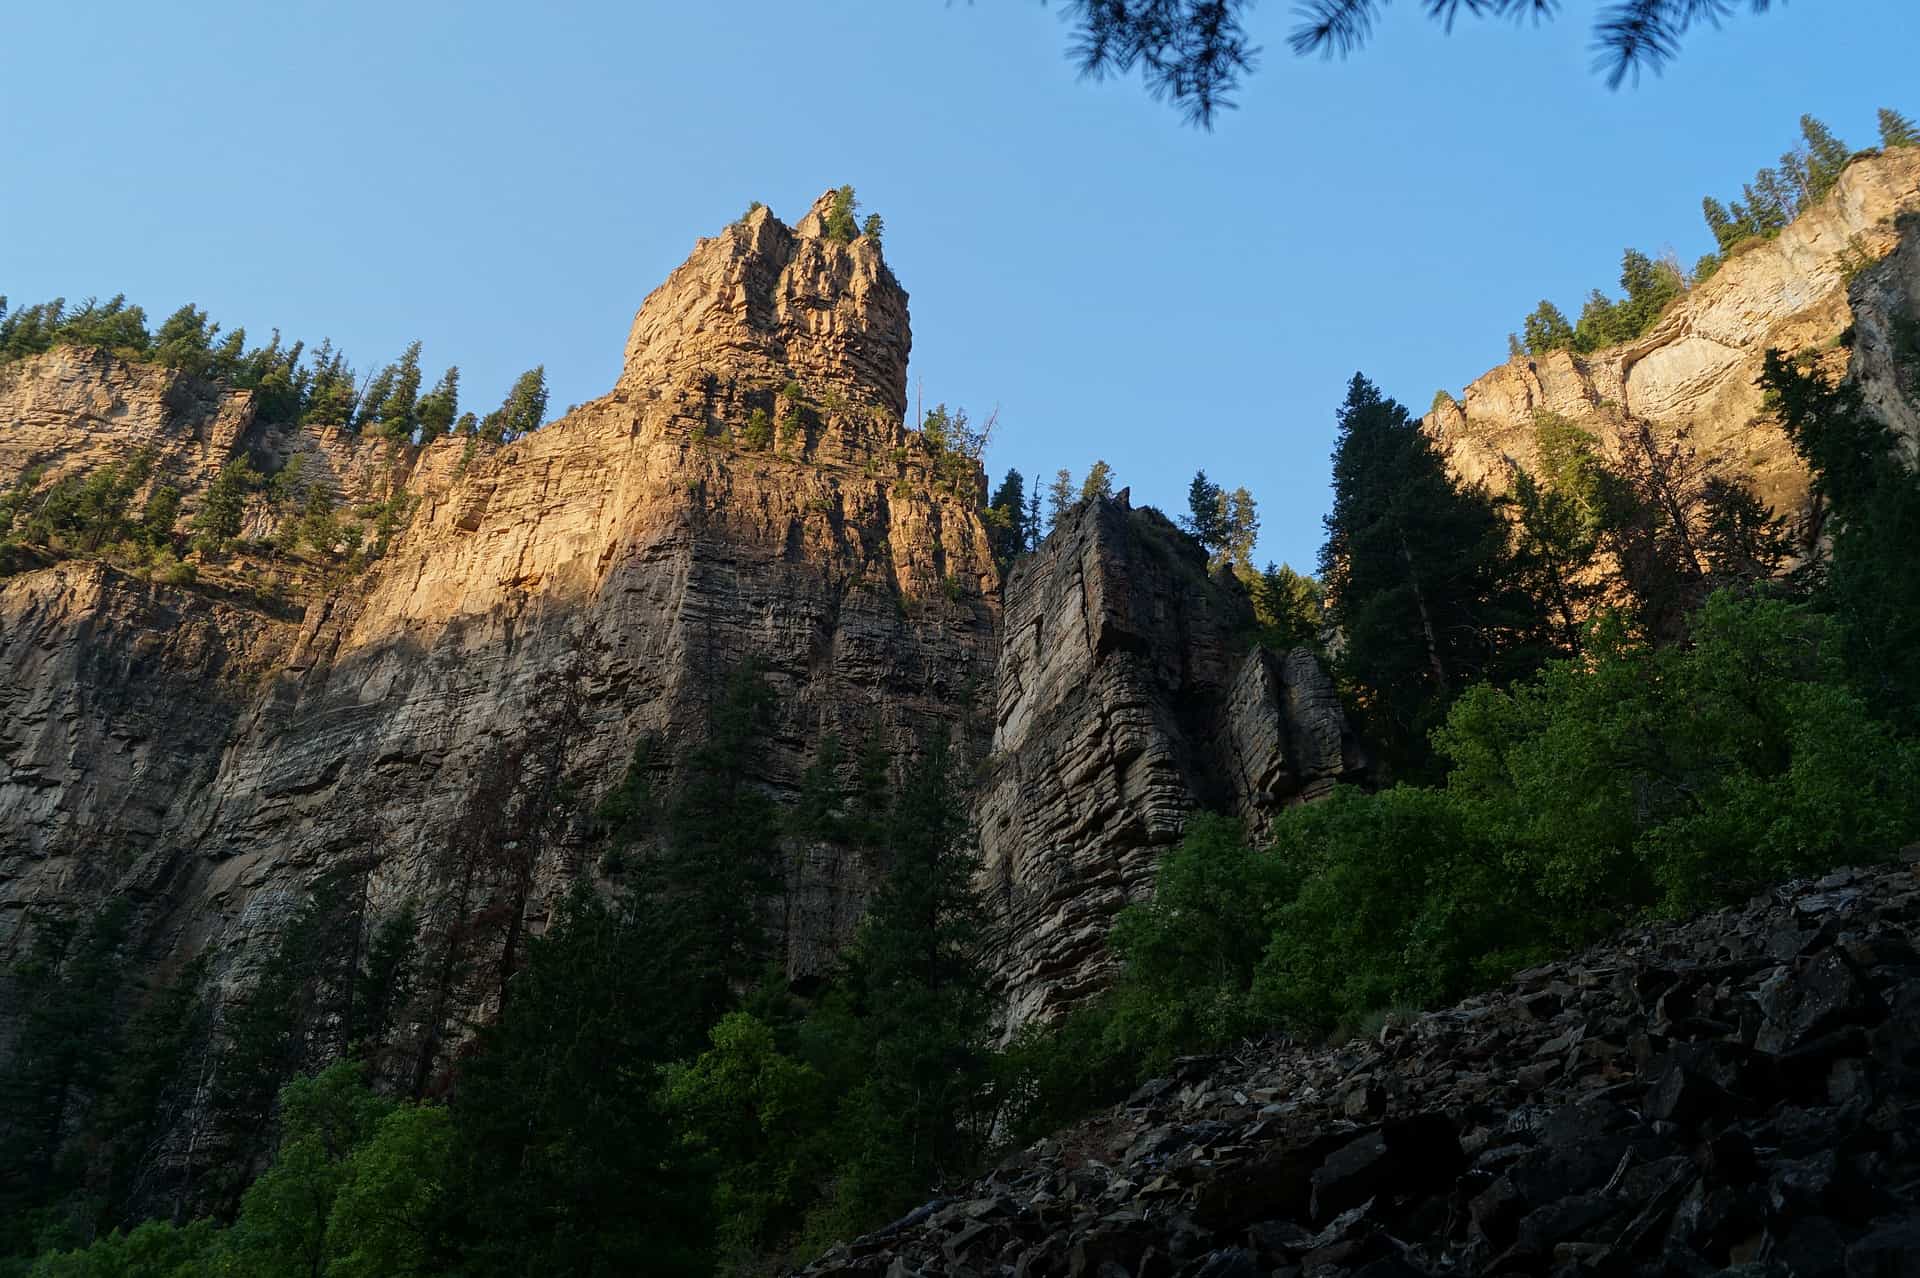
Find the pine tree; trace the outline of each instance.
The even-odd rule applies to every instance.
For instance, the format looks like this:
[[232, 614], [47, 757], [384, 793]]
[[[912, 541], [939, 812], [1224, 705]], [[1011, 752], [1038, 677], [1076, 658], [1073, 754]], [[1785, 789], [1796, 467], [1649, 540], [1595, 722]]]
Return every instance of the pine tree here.
[[1892, 109], [1883, 107], [1878, 110], [1879, 136], [1883, 147], [1889, 149], [1920, 145], [1920, 128], [1908, 117]]
[[1274, 646], [1289, 649], [1303, 645], [1317, 645], [1323, 624], [1324, 598], [1318, 582], [1283, 563], [1276, 565], [1270, 562], [1261, 575], [1254, 597], [1256, 617], [1267, 632], [1264, 640]]
[[1797, 147], [1782, 154], [1778, 167], [1780, 187], [1785, 193], [1790, 211], [1795, 215], [1815, 198], [1811, 188], [1810, 157], [1805, 147]]
[[1341, 411], [1333, 463], [1334, 497], [1318, 574], [1329, 596], [1328, 621], [1344, 638], [1340, 674], [1360, 690], [1363, 714], [1393, 771], [1417, 777], [1431, 760], [1426, 736], [1464, 685], [1473, 679], [1508, 673], [1515, 631], [1526, 619], [1506, 586], [1506, 528], [1485, 497], [1459, 487], [1408, 411], [1356, 373]]
[[451, 432], [458, 415], [458, 394], [459, 370], [457, 366], [450, 366], [433, 389], [420, 399], [417, 410], [422, 442], [426, 443]]
[[243, 525], [246, 500], [250, 492], [257, 486], [259, 478], [243, 456], [225, 465], [210, 486], [192, 523], [205, 547], [218, 551], [239, 534]]
[[510, 442], [537, 429], [544, 422], [548, 401], [548, 393], [544, 373], [544, 364], [525, 371], [516, 379], [497, 413], [489, 414], [483, 425], [482, 434], [490, 437], [496, 442]]
[[1550, 301], [1543, 299], [1533, 313], [1527, 316], [1523, 326], [1523, 342], [1527, 354], [1538, 356], [1552, 350], [1572, 347], [1575, 330], [1562, 311]]
[[640, 883], [649, 898], [668, 907], [670, 922], [658, 940], [678, 974], [672, 998], [688, 1010], [683, 1018], [697, 1037], [726, 1009], [734, 989], [758, 975], [769, 951], [762, 909], [781, 883], [778, 815], [771, 799], [748, 779], [766, 747], [774, 693], [751, 663], [729, 675], [710, 716], [708, 738], [688, 756], [682, 785], [667, 809], [665, 846], [641, 868]]
[[884, 233], [884, 221], [879, 213], [869, 213], [862, 223], [861, 230], [861, 236], [871, 241], [875, 247], [881, 247]]
[[1702, 198], [1703, 214], [1720, 250], [1724, 251], [1732, 246], [1740, 237], [1735, 220], [1723, 204], [1712, 196]]
[[316, 351], [304, 406], [300, 416], [300, 424], [321, 427], [347, 428], [352, 424], [358, 403], [353, 374], [342, 353], [335, 350], [327, 338]]
[[1097, 498], [1112, 498], [1112, 468], [1103, 460], [1095, 460], [1082, 484], [1079, 496], [1080, 502], [1087, 502]]
[[1048, 488], [1048, 528], [1050, 532], [1058, 528], [1062, 518], [1077, 504], [1071, 473], [1067, 468], [1060, 468]]
[[614, 903], [583, 885], [561, 903], [555, 925], [527, 946], [526, 962], [513, 978], [514, 996], [465, 1053], [451, 1108], [454, 1126], [447, 1233], [465, 1252], [460, 1271], [477, 1275], [646, 1273], [689, 1277], [710, 1274], [707, 1170], [680, 1157], [656, 1085], [657, 1068], [698, 1051], [705, 1027], [680, 1025], [678, 952], [661, 946], [656, 928], [672, 920], [641, 897]]
[[858, 1018], [852, 1032], [854, 1069], [839, 1120], [843, 1143], [854, 1152], [841, 1173], [838, 1190], [842, 1215], [849, 1220], [880, 1221], [922, 1199], [938, 1178], [967, 1170], [988, 1135], [983, 1103], [990, 1057], [986, 1044], [991, 1005], [979, 952], [986, 916], [972, 884], [978, 860], [970, 851], [964, 803], [947, 743], [937, 735], [923, 742], [920, 759], [908, 768], [885, 825], [888, 875], [871, 902], [842, 977]]
[[858, 205], [853, 186], [843, 185], [836, 190], [823, 226], [825, 237], [843, 244], [850, 243], [858, 234], [858, 225], [856, 219]]
[[377, 400], [369, 400], [374, 403], [380, 433], [388, 438], [403, 442], [410, 441], [418, 424], [417, 403], [421, 381], [420, 359], [422, 344], [417, 340], [409, 344], [398, 363], [392, 367], [392, 377], [385, 394]]
[[1238, 487], [1229, 494], [1224, 494], [1220, 500], [1222, 516], [1222, 536], [1217, 555], [1218, 560], [1244, 575], [1251, 574], [1252, 556], [1260, 525], [1256, 504], [1247, 488]]
[[996, 557], [1003, 564], [1010, 561], [1027, 548], [1029, 537], [1026, 521], [1027, 501], [1023, 475], [1016, 469], [1009, 469], [991, 500], [988, 509], [991, 537]]
[[189, 303], [168, 317], [154, 336], [153, 356], [163, 364], [195, 376], [204, 376], [209, 367], [213, 340], [219, 330], [217, 325], [210, 325], [207, 313]]
[[1668, 304], [1684, 292], [1685, 282], [1677, 266], [1669, 261], [1656, 261], [1639, 250], [1627, 249], [1623, 256], [1620, 283], [1626, 295], [1615, 310], [1622, 340], [1630, 340], [1647, 332], [1658, 319]]
[[1801, 117], [1800, 124], [1808, 155], [1807, 174], [1807, 186], [1810, 197], [1815, 200], [1822, 198], [1836, 184], [1850, 157], [1850, 150], [1828, 127], [1808, 113]]
[[1588, 353], [1627, 339], [1619, 314], [1618, 305], [1598, 288], [1590, 291], [1577, 325], [1572, 348], [1577, 352]]
[[1037, 485], [1028, 493], [1024, 525], [1028, 541], [1026, 549], [1030, 551], [1037, 551], [1045, 535], [1045, 527], [1043, 522], [1041, 489]]
[[1180, 524], [1210, 554], [1222, 544], [1225, 538], [1225, 513], [1222, 507], [1224, 494], [1220, 486], [1209, 480], [1203, 470], [1198, 470], [1190, 483], [1188, 497], [1188, 514], [1181, 519]]

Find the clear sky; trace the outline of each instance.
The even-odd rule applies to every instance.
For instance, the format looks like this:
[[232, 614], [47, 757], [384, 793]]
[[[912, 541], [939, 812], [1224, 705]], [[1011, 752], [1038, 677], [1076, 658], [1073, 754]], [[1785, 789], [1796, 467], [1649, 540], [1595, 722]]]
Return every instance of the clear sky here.
[[633, 310], [691, 248], [759, 198], [793, 221], [822, 189], [848, 181], [886, 221], [888, 257], [913, 298], [915, 380], [936, 400], [1001, 414], [988, 465], [1037, 475], [1106, 458], [1137, 499], [1178, 512], [1193, 469], [1255, 492], [1265, 520], [1260, 555], [1310, 566], [1321, 538], [1333, 412], [1356, 368], [1417, 410], [1505, 358], [1505, 336], [1543, 295], [1573, 312], [1590, 286], [1614, 286], [1622, 246], [1673, 247], [1687, 263], [1709, 247], [1699, 197], [1729, 193], [1793, 142], [1799, 113], [1813, 111], [1856, 147], [1871, 144], [1879, 104], [1920, 115], [1920, 14], [1913, 0], [1808, 0], [1695, 34], [1667, 74], [1615, 93], [1588, 70], [1588, 0], [1543, 28], [1468, 23], [1448, 38], [1408, 3], [1392, 6], [1374, 45], [1346, 62], [1299, 61], [1283, 50], [1291, 7], [1271, 0], [1252, 14], [1266, 64], [1212, 133], [1197, 131], [1131, 81], [1081, 82], [1067, 61], [1061, 12], [1030, 0], [864, 0], [530, 3], [95, 2], [14, 6], [0, 35], [0, 292], [19, 302], [127, 293], [156, 319], [189, 299], [253, 336], [331, 337], [364, 369], [423, 338], [428, 378], [458, 362], [466, 407], [492, 407], [518, 370], [545, 363], [556, 410], [611, 388]]

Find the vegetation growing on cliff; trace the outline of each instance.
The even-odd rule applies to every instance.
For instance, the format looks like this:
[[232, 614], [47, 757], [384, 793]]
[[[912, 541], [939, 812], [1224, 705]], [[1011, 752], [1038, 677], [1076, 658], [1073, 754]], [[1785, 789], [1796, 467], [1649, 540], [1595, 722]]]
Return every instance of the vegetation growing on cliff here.
[[[1725, 260], [1749, 242], [1772, 237], [1832, 190], [1854, 154], [1825, 124], [1808, 114], [1800, 119], [1801, 141], [1782, 155], [1777, 166], [1762, 167], [1743, 188], [1741, 199], [1724, 202], [1709, 195], [1701, 204], [1718, 250], [1705, 256], [1688, 272], [1669, 254], [1657, 259], [1631, 247], [1625, 251], [1619, 283], [1625, 295], [1617, 300], [1596, 289], [1589, 294], [1575, 323], [1553, 302], [1544, 299], [1526, 319], [1513, 345], [1536, 358], [1559, 348], [1584, 353], [1631, 341], [1650, 330], [1670, 304], [1695, 284], [1709, 277]], [[1917, 135], [1910, 120], [1884, 107], [1879, 115], [1883, 147], [1909, 146]]]

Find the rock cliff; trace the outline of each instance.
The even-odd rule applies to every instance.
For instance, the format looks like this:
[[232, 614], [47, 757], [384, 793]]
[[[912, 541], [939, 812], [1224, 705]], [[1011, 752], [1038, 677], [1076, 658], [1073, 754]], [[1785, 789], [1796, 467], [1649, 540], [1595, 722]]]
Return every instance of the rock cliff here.
[[1111, 971], [1105, 937], [1119, 908], [1150, 893], [1155, 866], [1196, 805], [1237, 814], [1257, 830], [1278, 806], [1308, 798], [1360, 773], [1362, 764], [1329, 679], [1306, 649], [1281, 657], [1254, 644], [1252, 608], [1229, 574], [1210, 579], [1204, 554], [1157, 511], [1132, 509], [1126, 494], [1084, 503], [1059, 521], [1040, 550], [1014, 567], [1006, 588], [992, 756], [976, 809], [986, 882], [1003, 934], [992, 950], [1008, 1005], [1007, 1031], [1056, 1013], [1102, 985]]
[[[98, 351], [60, 348], [0, 372], [0, 487], [30, 467], [78, 475], [146, 450], [192, 512], [223, 465], [241, 455], [268, 474], [301, 457], [303, 482], [328, 486], [344, 511], [376, 505], [401, 517], [384, 557], [344, 584], [291, 570], [267, 540], [298, 506], [254, 500], [238, 555], [183, 587], [152, 583], [105, 563], [68, 559], [0, 582], [0, 957], [21, 952], [37, 912], [84, 913], [113, 894], [132, 898], [141, 961], [167, 968], [205, 951], [220, 989], [241, 990], [317, 877], [343, 867], [362, 877], [373, 917], [415, 902], [429, 929], [484, 915], [538, 932], [558, 894], [598, 872], [582, 821], [522, 839], [527, 796], [569, 790], [589, 801], [615, 784], [641, 736], [664, 739], [656, 781], [671, 785], [672, 757], [699, 738], [722, 676], [756, 659], [780, 704], [754, 786], [790, 800], [827, 732], [908, 753], [928, 730], [959, 736], [971, 762], [988, 753], [988, 709], [999, 708], [978, 822], [1008, 943], [1002, 981], [1015, 1024], [1063, 1006], [1102, 978], [1104, 929], [1116, 905], [1147, 890], [1155, 857], [1198, 803], [1262, 815], [1328, 785], [1353, 766], [1336, 702], [1310, 656], [1254, 652], [1243, 591], [1209, 579], [1195, 551], [1158, 515], [1103, 501], [1076, 514], [1004, 591], [978, 512], [979, 466], [906, 429], [907, 297], [872, 241], [827, 238], [823, 202], [792, 228], [762, 208], [707, 240], [638, 309], [614, 390], [502, 448], [446, 438], [418, 448], [260, 419], [252, 397]], [[821, 970], [858, 920], [871, 868], [840, 848], [795, 843], [777, 916], [794, 976]], [[468, 884], [459, 868], [477, 838], [518, 844], [535, 865]], [[485, 1015], [488, 993], [466, 990], [463, 1016]]]
[[1715, 273], [1674, 304], [1649, 332], [1633, 342], [1583, 355], [1561, 349], [1538, 357], [1517, 356], [1468, 385], [1461, 399], [1438, 399], [1424, 423], [1460, 477], [1504, 492], [1513, 462], [1531, 468], [1537, 463], [1536, 415], [1549, 412], [1586, 429], [1610, 449], [1630, 420], [1646, 421], [1664, 435], [1683, 433], [1712, 471], [1744, 479], [1780, 514], [1798, 520], [1807, 514], [1807, 475], [1782, 432], [1766, 418], [1757, 379], [1767, 348], [1825, 350], [1861, 383], [1870, 399], [1912, 441], [1920, 442], [1919, 410], [1894, 371], [1892, 355], [1915, 315], [1920, 290], [1920, 150], [1905, 148], [1850, 164], [1831, 193], [1773, 238], [1746, 242]]

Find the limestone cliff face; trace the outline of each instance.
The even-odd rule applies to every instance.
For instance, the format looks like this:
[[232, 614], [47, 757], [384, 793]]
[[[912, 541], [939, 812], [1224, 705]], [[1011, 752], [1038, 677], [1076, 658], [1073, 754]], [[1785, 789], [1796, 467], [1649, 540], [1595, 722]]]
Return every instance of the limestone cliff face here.
[[1319, 795], [1363, 766], [1329, 679], [1305, 649], [1280, 657], [1254, 645], [1252, 608], [1231, 576], [1208, 577], [1204, 553], [1155, 510], [1132, 510], [1125, 494], [1084, 504], [1062, 520], [1036, 554], [1016, 567], [1007, 585], [991, 769], [976, 803], [984, 876], [1002, 931], [992, 951], [1007, 1006], [1006, 1030], [1051, 1017], [1102, 986], [1112, 972], [1104, 938], [1119, 908], [1150, 894], [1155, 866], [1197, 806], [1238, 814], [1257, 831], [1279, 806]]
[[1581, 356], [1565, 351], [1511, 360], [1468, 385], [1463, 400], [1439, 403], [1424, 423], [1459, 476], [1501, 492], [1510, 481], [1510, 461], [1530, 468], [1538, 461], [1534, 433], [1537, 413], [1553, 413], [1586, 429], [1610, 446], [1628, 419], [1645, 420], [1664, 433], [1683, 432], [1713, 470], [1743, 478], [1779, 512], [1791, 518], [1805, 514], [1808, 477], [1781, 431], [1766, 418], [1757, 381], [1765, 350], [1835, 349], [1852, 328], [1851, 372], [1909, 440], [1920, 440], [1913, 402], [1897, 385], [1889, 356], [1903, 317], [1912, 318], [1920, 286], [1920, 149], [1907, 148], [1853, 163], [1830, 194], [1771, 240], [1750, 242], [1670, 310], [1652, 330], [1634, 342]]
[[[0, 389], [0, 483], [36, 463], [79, 472], [153, 446], [159, 471], [194, 498], [229, 457], [248, 452], [266, 469], [303, 454], [306, 475], [358, 501], [403, 491], [413, 514], [386, 557], [347, 587], [301, 599], [239, 588], [272, 567], [241, 561], [187, 589], [150, 585], [108, 566], [70, 561], [7, 581], [1, 595], [0, 952], [18, 949], [26, 909], [84, 909], [116, 891], [143, 901], [142, 925], [175, 954], [213, 946], [226, 980], [241, 981], [314, 877], [344, 863], [366, 868], [375, 911], [416, 899], [432, 912], [460, 836], [516, 790], [560, 774], [591, 796], [614, 782], [641, 734], [696, 740], [721, 675], [748, 658], [760, 660], [781, 704], [759, 784], [778, 796], [792, 790], [826, 730], [907, 749], [922, 731], [959, 726], [970, 689], [990, 687], [999, 579], [972, 503], [932, 475], [929, 451], [904, 428], [907, 297], [870, 243], [822, 240], [817, 215], [790, 230], [762, 211], [700, 247], [636, 316], [625, 372], [612, 394], [503, 449], [470, 451], [454, 440], [415, 450], [254, 422], [244, 393], [195, 400], [183, 378], [96, 352], [57, 350], [15, 369]], [[858, 916], [866, 872], [823, 849], [799, 848], [784, 910], [795, 967], [818, 965]], [[548, 847], [524, 908], [535, 929], [551, 896], [591, 869], [575, 838]], [[788, 419], [773, 448], [749, 452], [737, 436], [755, 406]], [[249, 534], [270, 533], [274, 514], [256, 510]]]
[[[168, 967], [205, 952], [220, 990], [241, 990], [319, 876], [345, 867], [362, 876], [372, 916], [415, 903], [429, 932], [480, 916], [537, 933], [562, 892], [601, 873], [584, 822], [562, 820], [531, 836], [526, 815], [564, 789], [582, 810], [617, 781], [641, 736], [662, 738], [659, 785], [672, 785], [672, 758], [698, 739], [725, 673], [756, 660], [780, 703], [753, 785], [790, 799], [828, 731], [909, 754], [924, 732], [948, 732], [989, 776], [975, 813], [1004, 941], [997, 949], [1009, 1027], [1056, 1012], [1106, 978], [1105, 931], [1119, 905], [1148, 891], [1155, 861], [1198, 805], [1238, 812], [1254, 823], [1357, 769], [1332, 689], [1309, 655], [1254, 651], [1244, 591], [1208, 576], [1197, 550], [1156, 513], [1102, 501], [1072, 515], [1003, 589], [976, 506], [985, 478], [905, 429], [908, 299], [872, 242], [823, 235], [824, 200], [792, 228], [762, 209], [707, 240], [639, 308], [614, 390], [500, 449], [446, 439], [418, 448], [259, 420], [252, 398], [98, 352], [58, 349], [0, 374], [0, 486], [34, 465], [77, 475], [146, 449], [192, 511], [224, 463], [243, 455], [268, 474], [301, 457], [303, 481], [334, 490], [341, 508], [402, 498], [407, 517], [383, 558], [342, 586], [299, 574], [256, 539], [188, 587], [155, 585], [107, 564], [67, 559], [0, 584], [0, 958], [20, 952], [37, 911], [85, 912], [116, 893], [133, 899], [140, 962]], [[776, 916], [794, 976], [821, 971], [858, 922], [874, 869], [846, 849], [795, 842]], [[297, 507], [255, 500], [244, 538], [266, 539]], [[479, 844], [514, 847], [527, 864], [468, 872]], [[488, 1013], [490, 989], [478, 978], [458, 994], [467, 1023]]]

